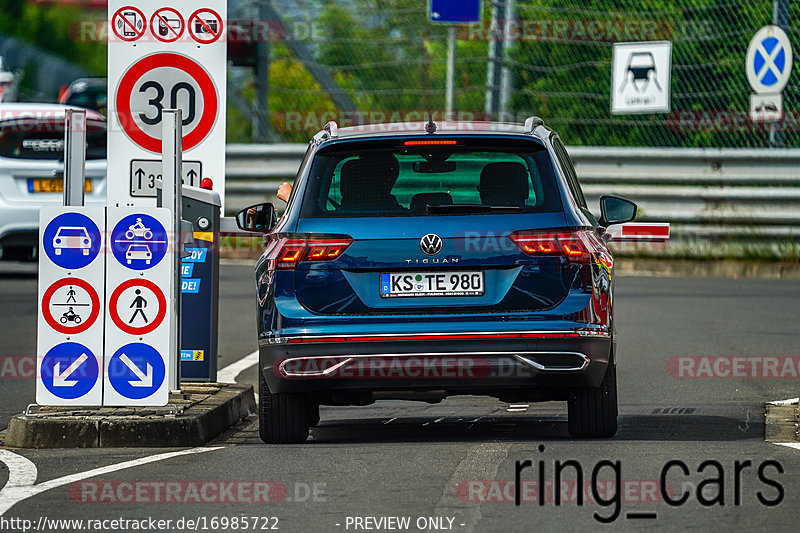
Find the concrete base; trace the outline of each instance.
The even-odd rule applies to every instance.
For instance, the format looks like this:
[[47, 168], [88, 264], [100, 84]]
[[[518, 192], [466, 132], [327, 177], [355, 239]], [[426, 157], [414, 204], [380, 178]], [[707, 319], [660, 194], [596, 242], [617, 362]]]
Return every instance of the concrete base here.
[[41, 408], [34, 416], [18, 415], [12, 418], [5, 435], [4, 446], [14, 448], [85, 448], [108, 447], [190, 447], [203, 445], [256, 410], [253, 387], [241, 385], [183, 383], [181, 389], [190, 395], [188, 399], [170, 398], [171, 405], [164, 407], [112, 408]]
[[800, 414], [798, 411], [798, 404], [782, 405], [766, 404], [765, 440], [769, 442], [800, 442]]

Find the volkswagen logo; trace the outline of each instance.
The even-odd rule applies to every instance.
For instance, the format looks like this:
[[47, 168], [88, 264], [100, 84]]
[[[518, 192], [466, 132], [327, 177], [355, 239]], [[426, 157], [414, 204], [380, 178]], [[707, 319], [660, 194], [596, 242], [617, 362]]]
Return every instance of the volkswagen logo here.
[[440, 236], [431, 233], [424, 236], [420, 241], [420, 247], [423, 252], [427, 255], [432, 256], [437, 254], [441, 251], [443, 246], [443, 242]]

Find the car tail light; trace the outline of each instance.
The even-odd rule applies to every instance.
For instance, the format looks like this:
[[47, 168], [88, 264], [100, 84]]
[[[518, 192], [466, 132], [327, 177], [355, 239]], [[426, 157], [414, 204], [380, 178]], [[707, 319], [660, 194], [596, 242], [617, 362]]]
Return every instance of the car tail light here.
[[354, 240], [348, 236], [306, 236], [302, 237], [294, 237], [281, 239], [271, 257], [275, 262], [275, 268], [284, 269], [294, 268], [301, 262], [313, 262], [332, 261], [340, 257]]
[[561, 232], [557, 233], [528, 231], [518, 231], [510, 235], [510, 239], [525, 253], [532, 256], [552, 256], [565, 257], [571, 262], [590, 262], [592, 254], [602, 252], [602, 247], [598, 239], [589, 231]]

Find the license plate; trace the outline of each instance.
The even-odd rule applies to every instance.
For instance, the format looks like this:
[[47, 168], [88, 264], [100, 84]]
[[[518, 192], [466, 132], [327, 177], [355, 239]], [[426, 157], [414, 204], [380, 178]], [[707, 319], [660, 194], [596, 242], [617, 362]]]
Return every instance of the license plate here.
[[482, 296], [484, 292], [484, 273], [476, 271], [453, 271], [451, 272], [416, 272], [382, 273], [380, 279], [380, 291], [382, 297], [459, 296]]
[[[57, 178], [28, 178], [28, 191], [31, 193], [63, 193], [63, 179]], [[92, 183], [90, 179], [86, 179], [84, 189], [85, 193], [92, 193]]]

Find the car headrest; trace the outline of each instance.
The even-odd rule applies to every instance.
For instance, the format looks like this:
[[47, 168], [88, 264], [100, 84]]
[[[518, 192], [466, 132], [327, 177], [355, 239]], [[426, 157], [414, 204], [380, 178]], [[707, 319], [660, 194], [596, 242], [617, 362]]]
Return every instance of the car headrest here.
[[482, 171], [478, 188], [482, 204], [487, 205], [514, 206], [522, 206], [529, 197], [529, 175], [525, 166], [515, 162], [499, 162], [486, 165]]
[[449, 193], [439, 192], [434, 192], [432, 193], [419, 193], [413, 196], [410, 206], [411, 212], [425, 214], [427, 205], [453, 205], [453, 198]]
[[399, 163], [394, 155], [375, 157], [364, 157], [346, 162], [342, 167], [340, 177], [340, 191], [343, 198], [370, 196], [384, 196], [389, 194], [399, 176]]

